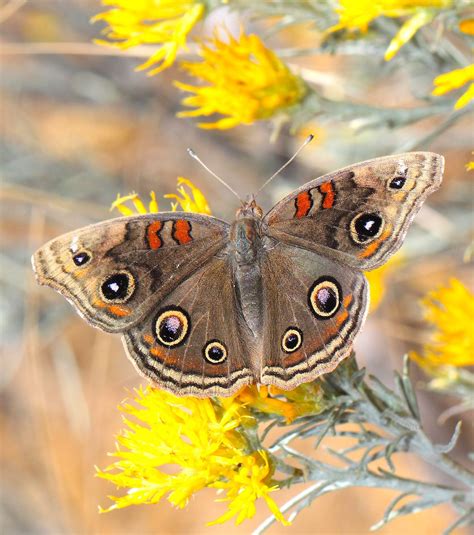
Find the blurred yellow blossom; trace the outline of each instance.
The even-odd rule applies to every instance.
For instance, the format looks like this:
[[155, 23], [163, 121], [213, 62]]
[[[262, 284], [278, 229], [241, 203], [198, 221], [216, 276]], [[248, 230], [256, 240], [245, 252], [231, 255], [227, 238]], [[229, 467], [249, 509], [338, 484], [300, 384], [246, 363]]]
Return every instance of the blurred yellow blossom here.
[[420, 28], [431, 21], [439, 9], [448, 8], [453, 5], [453, 0], [339, 0], [339, 6], [335, 8], [340, 22], [328, 29], [327, 34], [344, 29], [351, 31], [357, 31], [366, 32], [370, 23], [378, 17], [382, 16], [396, 18], [409, 16], [410, 17], [402, 26], [387, 48], [385, 55], [387, 61], [393, 58], [402, 46], [407, 43]]
[[471, 82], [468, 88], [462, 96], [457, 101], [454, 107], [455, 109], [459, 109], [465, 106], [474, 99], [474, 64], [442, 74], [436, 77], [433, 82], [435, 89], [432, 91], [432, 95], [439, 96], [456, 89], [460, 88], [470, 82]]
[[92, 22], [100, 20], [105, 21], [108, 26], [101, 32], [111, 41], [96, 40], [97, 44], [112, 46], [125, 49], [144, 44], [151, 45], [160, 45], [156, 51], [145, 63], [139, 66], [137, 70], [151, 69], [148, 74], [153, 75], [171, 66], [175, 60], [178, 50], [186, 47], [186, 40], [189, 33], [205, 12], [205, 6], [203, 2], [192, 0], [102, 0], [103, 6], [113, 6], [110, 10], [93, 17]]
[[403, 262], [402, 255], [399, 253], [390, 258], [390, 260], [380, 267], [372, 271], [364, 272], [369, 283], [370, 291], [370, 312], [376, 310], [382, 301], [386, 290], [386, 283], [391, 274], [398, 269]]
[[435, 327], [431, 341], [425, 344], [423, 354], [413, 353], [409, 356], [427, 371], [433, 373], [437, 368], [447, 366], [467, 366], [474, 365], [474, 330], [473, 326], [474, 310], [474, 294], [457, 279], [453, 278], [448, 286], [440, 288], [429, 293], [423, 301], [426, 320]]
[[213, 129], [211, 128], [226, 129], [242, 124], [251, 124], [256, 120], [270, 118], [300, 102], [306, 93], [306, 87], [303, 81], [292, 73], [286, 65], [255, 35], [246, 35], [242, 33], [238, 39], [228, 35], [226, 43], [215, 36], [208, 44], [202, 44], [200, 50], [203, 62], [182, 62], [181, 66], [191, 75], [208, 84], [200, 87], [175, 81], [176, 87], [194, 94], [183, 99], [183, 104], [197, 109], [178, 113], [179, 117], [209, 116], [215, 114], [220, 114], [226, 116], [214, 122], [199, 123], [200, 128]]
[[[211, 213], [209, 206], [205, 197], [199, 188], [198, 188], [188, 179], [182, 177], [178, 177], [177, 182], [177, 190], [179, 194], [167, 194], [163, 197], [174, 199], [178, 202], [171, 204], [171, 210], [176, 211], [179, 205], [183, 211], [206, 214], [210, 215]], [[150, 195], [150, 201], [148, 211], [144, 206], [143, 202], [138, 194], [134, 192], [130, 194], [123, 196], [118, 195], [116, 200], [111, 204], [111, 210], [116, 209], [124, 216], [130, 216], [135, 214], [158, 213], [158, 205], [155, 192], [151, 190]], [[130, 207], [125, 204], [130, 201], [134, 207], [135, 213]], [[189, 192], [185, 189], [188, 188]]]
[[466, 20], [462, 20], [459, 24], [459, 28], [462, 32], [470, 35], [474, 35], [474, 19], [464, 19]]
[[176, 507], [184, 508], [193, 494], [206, 487], [222, 489], [227, 495], [218, 501], [230, 501], [228, 511], [214, 522], [224, 522], [236, 516], [236, 524], [255, 515], [255, 501], [262, 497], [278, 520], [286, 523], [277, 506], [268, 494], [278, 489], [277, 483], [272, 480], [273, 468], [271, 460], [266, 452], [252, 450], [245, 436], [238, 429], [242, 422], [241, 405], [234, 401], [225, 407], [216, 401], [186, 397], [178, 397], [151, 387], [136, 391], [134, 402], [121, 405], [126, 427], [117, 438], [119, 446], [112, 456], [118, 459], [103, 470], [97, 469], [97, 475], [112, 482], [119, 487], [128, 489], [126, 494], [120, 497], [110, 496], [114, 503], [102, 512], [126, 507], [131, 505], [156, 503], [165, 498]]

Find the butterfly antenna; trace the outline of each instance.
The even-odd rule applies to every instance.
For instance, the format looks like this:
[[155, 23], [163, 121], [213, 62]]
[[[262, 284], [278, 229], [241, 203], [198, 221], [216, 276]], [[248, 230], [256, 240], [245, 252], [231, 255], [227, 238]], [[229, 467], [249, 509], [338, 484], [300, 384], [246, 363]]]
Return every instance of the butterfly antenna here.
[[237, 197], [242, 204], [244, 204], [244, 202], [232, 187], [229, 185], [220, 177], [215, 173], [206, 165], [203, 162], [191, 148], [187, 148], [187, 151], [189, 155], [193, 158], [207, 171], [230, 191]]
[[296, 158], [303, 148], [307, 145], [313, 140], [314, 136], [313, 134], [310, 134], [303, 143], [288, 161], [283, 165], [271, 176], [266, 180], [256, 193], [255, 197], [283, 170]]

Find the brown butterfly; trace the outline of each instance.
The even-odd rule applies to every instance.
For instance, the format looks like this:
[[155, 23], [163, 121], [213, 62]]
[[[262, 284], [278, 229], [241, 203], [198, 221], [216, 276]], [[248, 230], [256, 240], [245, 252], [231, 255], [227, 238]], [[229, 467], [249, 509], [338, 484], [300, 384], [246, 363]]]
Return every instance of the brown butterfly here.
[[331, 371], [350, 353], [353, 339], [362, 326], [368, 307], [368, 284], [362, 271], [379, 267], [400, 247], [411, 221], [428, 195], [441, 184], [444, 158], [429, 152], [414, 152], [368, 160], [312, 180], [283, 199], [265, 215], [253, 199], [237, 210], [235, 221], [229, 224], [214, 217], [183, 212], [167, 212], [114, 219], [83, 228], [50, 241], [33, 255], [33, 264], [39, 284], [50, 286], [64, 295], [90, 324], [108, 332], [121, 333], [129, 356], [139, 372], [161, 387], [177, 395], [210, 396], [229, 396], [245, 385], [253, 383], [272, 384], [284, 389], [290, 389]]

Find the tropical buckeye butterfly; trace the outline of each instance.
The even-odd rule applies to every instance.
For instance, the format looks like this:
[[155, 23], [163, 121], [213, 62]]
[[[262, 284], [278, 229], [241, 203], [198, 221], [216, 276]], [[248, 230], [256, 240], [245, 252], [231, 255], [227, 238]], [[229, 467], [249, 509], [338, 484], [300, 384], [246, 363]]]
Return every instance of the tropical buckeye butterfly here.
[[331, 371], [350, 353], [353, 340], [363, 323], [368, 305], [368, 284], [362, 271], [380, 267], [401, 245], [410, 223], [428, 195], [438, 188], [442, 180], [443, 157], [429, 152], [412, 152], [362, 162], [312, 180], [283, 199], [265, 215], [253, 198], [238, 209], [234, 221], [230, 224], [214, 217], [183, 212], [166, 212], [113, 219], [86, 227], [52, 240], [34, 254], [33, 264], [39, 284], [50, 286], [64, 295], [90, 324], [108, 332], [122, 333], [126, 351], [139, 372], [161, 387], [177, 395], [210, 396], [229, 396], [245, 385], [253, 383], [270, 384], [287, 390]]

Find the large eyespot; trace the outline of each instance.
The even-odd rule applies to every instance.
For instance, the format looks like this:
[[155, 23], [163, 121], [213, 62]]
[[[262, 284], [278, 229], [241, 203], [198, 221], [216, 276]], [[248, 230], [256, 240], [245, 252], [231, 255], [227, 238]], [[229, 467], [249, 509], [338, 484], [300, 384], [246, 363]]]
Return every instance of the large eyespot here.
[[100, 289], [101, 296], [105, 302], [112, 303], [123, 303], [129, 300], [135, 289], [135, 284], [134, 277], [128, 271], [122, 270], [107, 277], [101, 284]]
[[358, 244], [364, 244], [375, 239], [381, 234], [384, 224], [382, 217], [376, 213], [360, 213], [353, 218], [350, 223], [350, 235], [353, 241]]
[[333, 277], [321, 277], [313, 283], [308, 293], [308, 299], [310, 307], [315, 315], [319, 319], [327, 319], [333, 317], [337, 312], [340, 306], [342, 295], [342, 290], [338, 282]]
[[186, 339], [190, 331], [190, 318], [186, 311], [185, 311], [179, 307], [168, 307], [168, 308], [160, 310], [155, 321], [155, 335], [158, 343], [166, 347], [175, 347], [182, 344]]
[[301, 347], [303, 339], [303, 334], [301, 330], [296, 327], [289, 327], [283, 335], [281, 342], [281, 346], [284, 352], [291, 353], [295, 351]]
[[81, 267], [88, 263], [91, 259], [91, 255], [89, 252], [85, 251], [81, 251], [72, 257], [73, 261], [76, 266]]
[[399, 190], [402, 189], [406, 182], [406, 177], [402, 176], [395, 176], [394, 178], [390, 179], [389, 178], [388, 185], [387, 183], [389, 189]]
[[203, 349], [203, 354], [205, 359], [212, 364], [219, 364], [225, 361], [227, 357], [227, 348], [223, 343], [216, 339], [207, 342]]

